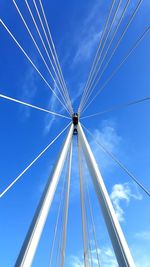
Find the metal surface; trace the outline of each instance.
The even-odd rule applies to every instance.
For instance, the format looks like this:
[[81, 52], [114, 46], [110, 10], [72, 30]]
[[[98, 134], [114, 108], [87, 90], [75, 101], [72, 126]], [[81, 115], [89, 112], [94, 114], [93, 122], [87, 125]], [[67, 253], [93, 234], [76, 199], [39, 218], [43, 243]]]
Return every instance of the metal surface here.
[[42, 196], [36, 211], [28, 232], [17, 260], [15, 266], [16, 267], [30, 267], [32, 263], [38, 244], [41, 235], [46, 221], [47, 217], [57, 186], [62, 169], [64, 164], [69, 147], [71, 143], [73, 132], [73, 124], [71, 124], [68, 134], [62, 148], [55, 166], [49, 179]]
[[69, 201], [70, 185], [71, 168], [72, 164], [72, 144], [71, 142], [70, 149], [69, 162], [68, 166], [67, 181], [67, 187], [65, 201], [65, 209], [64, 224], [63, 229], [62, 246], [62, 256], [61, 267], [64, 267], [65, 259], [65, 255], [66, 243], [67, 231], [68, 215]]
[[83, 242], [84, 258], [84, 265], [85, 267], [89, 267], [90, 263], [89, 265], [88, 251], [87, 240], [86, 221], [85, 204], [84, 198], [83, 181], [83, 177], [82, 166], [81, 157], [80, 140], [78, 137], [78, 157], [79, 167], [80, 183], [80, 193], [81, 207], [82, 223]]
[[120, 225], [117, 218], [113, 207], [107, 191], [100, 172], [93, 154], [86, 138], [81, 125], [79, 122], [78, 127], [78, 134], [79, 138], [85, 157], [89, 170], [90, 173], [92, 177], [95, 189], [102, 211], [105, 221], [109, 234], [119, 266], [122, 267], [135, 267], [135, 263], [134, 262], [126, 241]]

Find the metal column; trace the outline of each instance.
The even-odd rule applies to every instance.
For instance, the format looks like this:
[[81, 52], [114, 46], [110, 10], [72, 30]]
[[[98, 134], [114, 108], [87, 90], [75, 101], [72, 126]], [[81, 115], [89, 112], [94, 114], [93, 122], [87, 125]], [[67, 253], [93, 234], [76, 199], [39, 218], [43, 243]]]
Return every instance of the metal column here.
[[65, 205], [64, 212], [65, 210], [64, 223], [63, 228], [62, 245], [62, 258], [61, 265], [59, 266], [64, 267], [65, 261], [65, 255], [66, 243], [67, 231], [68, 215], [69, 202], [70, 186], [71, 166], [72, 168], [72, 144], [71, 142], [70, 149], [69, 162], [68, 166], [67, 179], [67, 185], [65, 201]]
[[66, 157], [69, 148], [71, 143], [73, 132], [74, 127], [72, 123], [71, 125], [68, 134], [64, 143], [57, 161], [55, 166], [49, 179], [42, 196], [38, 206], [31, 224], [27, 234], [19, 255], [15, 265], [15, 267], [30, 267], [32, 263], [38, 244], [41, 235], [47, 218], [48, 214], [57, 186]]
[[80, 183], [80, 192], [81, 206], [82, 222], [83, 241], [84, 260], [84, 265], [85, 267], [89, 267], [90, 264], [89, 263], [88, 253], [87, 238], [86, 220], [85, 215], [85, 203], [84, 198], [83, 181], [83, 175], [82, 168], [81, 155], [80, 144], [80, 140], [78, 137], [78, 157], [79, 167]]
[[95, 189], [102, 211], [105, 221], [109, 234], [119, 266], [122, 267], [135, 267], [135, 263], [134, 262], [126, 241], [120, 225], [117, 218], [113, 207], [107, 191], [100, 172], [93, 154], [86, 138], [81, 125], [79, 122], [78, 127], [78, 134], [79, 138], [85, 157], [89, 170], [90, 173], [92, 177]]

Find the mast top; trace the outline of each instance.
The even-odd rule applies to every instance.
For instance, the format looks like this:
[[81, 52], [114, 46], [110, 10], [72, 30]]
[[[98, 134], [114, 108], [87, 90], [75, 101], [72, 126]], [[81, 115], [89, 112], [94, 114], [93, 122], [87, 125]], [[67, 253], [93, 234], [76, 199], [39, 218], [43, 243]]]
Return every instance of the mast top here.
[[72, 122], [74, 126], [74, 130], [73, 134], [76, 135], [77, 135], [78, 131], [77, 133], [77, 127], [79, 119], [78, 117], [78, 113], [73, 113], [72, 116]]

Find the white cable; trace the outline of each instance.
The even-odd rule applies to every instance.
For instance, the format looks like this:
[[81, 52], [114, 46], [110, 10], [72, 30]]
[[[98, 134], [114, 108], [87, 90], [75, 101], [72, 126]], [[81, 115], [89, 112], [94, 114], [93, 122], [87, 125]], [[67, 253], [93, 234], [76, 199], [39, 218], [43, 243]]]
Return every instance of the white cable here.
[[5, 29], [9, 34], [14, 41], [23, 53], [34, 68], [46, 84], [56, 97], [62, 105], [66, 110], [69, 113], [66, 107], [62, 102], [58, 96], [47, 81], [36, 66], [28, 55], [23, 48], [19, 43], [11, 32], [2, 20], [0, 20], [0, 22]]
[[92, 223], [92, 229], [94, 238], [96, 253], [97, 260], [97, 264], [99, 267], [101, 266], [99, 257], [98, 248], [98, 243], [97, 239], [96, 230], [94, 219], [93, 211], [91, 201], [89, 189], [88, 183], [86, 177], [85, 179], [86, 188], [88, 199], [89, 207], [90, 215]]
[[15, 98], [10, 97], [2, 94], [0, 94], [0, 98], [1, 98], [11, 101], [27, 106], [35, 109], [38, 110], [48, 113], [52, 115], [57, 116], [64, 118], [70, 119], [70, 117], [57, 113], [56, 113], [52, 111], [50, 111], [46, 109], [30, 104], [19, 100]]
[[[100, 60], [104, 50], [109, 36], [112, 30], [113, 25], [117, 15], [120, 8], [120, 6], [122, 2], [122, 0], [118, 0], [120, 1], [118, 3], [114, 14], [110, 25], [103, 44], [99, 55], [96, 63], [95, 68], [93, 72], [93, 74], [87, 90], [87, 95], [86, 97], [88, 100], [89, 96], [89, 92], [91, 96], [90, 89], [91, 89], [96, 77], [98, 71], [95, 74], [94, 71], [96, 71], [96, 68]], [[85, 104], [85, 102], [87, 102], [86, 98], [82, 106], [84, 106]], [[102, 60], [101, 59], [100, 65], [102, 64]], [[82, 109], [82, 108], [81, 106], [81, 111]], [[98, 70], [99, 68], [100, 68], [99, 66]]]
[[13, 185], [25, 174], [38, 159], [46, 152], [49, 148], [60, 136], [69, 126], [72, 123], [69, 123], [56, 137], [52, 140], [50, 144], [49, 143], [47, 147], [46, 145], [46, 148], [41, 152], [40, 153], [25, 169], [21, 172], [9, 186], [0, 194], [0, 198], [4, 196], [4, 193], [5, 195], [7, 191], [10, 190]]
[[94, 138], [96, 137], [82, 124], [82, 125], [94, 140], [97, 144], [103, 151], [104, 152], [115, 162], [116, 162], [121, 169], [138, 185], [147, 195], [149, 198], [150, 196], [150, 191], [146, 189], [146, 188], [138, 179], [135, 175], [130, 172], [124, 164], [117, 159], [115, 155], [104, 146], [101, 142]]
[[56, 221], [55, 225], [54, 234], [52, 242], [52, 248], [51, 246], [50, 256], [49, 260], [48, 267], [51, 267], [52, 260], [54, 248], [57, 234], [59, 219], [60, 217], [61, 207], [63, 199], [63, 195], [65, 190], [65, 185], [66, 177], [64, 174], [64, 178], [62, 188], [60, 195], [60, 200], [57, 213]]
[[137, 100], [131, 102], [131, 101], [128, 103], [123, 104], [114, 106], [107, 109], [103, 111], [99, 112], [86, 116], [80, 118], [80, 119], [84, 119], [93, 117], [97, 116], [113, 111], [119, 110], [130, 106], [133, 105], [144, 102], [144, 101], [148, 101], [150, 100], [150, 96], [148, 97], [147, 97]]
[[[99, 77], [94, 85], [93, 89], [91, 90], [93, 91], [97, 85], [101, 78], [103, 74], [107, 68], [110, 62], [118, 48], [124, 36], [133, 20], [139, 9], [143, 1], [144, 0], [140, 0], [137, 5], [129, 20], [124, 29], [116, 45], [111, 54], [111, 55], [105, 65]], [[89, 98], [92, 92], [91, 92], [88, 98]], [[82, 110], [84, 110], [83, 108]]]
[[[130, 0], [128, 0], [126, 3], [125, 7], [124, 8], [121, 16], [118, 23], [117, 24], [112, 36], [112, 37], [106, 50], [105, 53], [102, 58], [100, 62], [100, 65], [99, 65], [97, 70], [93, 78], [93, 80], [90, 86], [91, 89], [93, 85], [99, 72], [106, 57], [110, 48], [115, 37], [121, 23], [123, 19], [127, 9], [130, 2]], [[85, 105], [88, 100], [93, 91], [94, 91], [95, 87], [95, 85], [87, 97], [86, 102], [85, 100]], [[83, 107], [84, 109], [84, 104]]]
[[[84, 181], [85, 179], [83, 178], [84, 191], [84, 195], [85, 209], [86, 226], [87, 233], [88, 245], [89, 249], [88, 256], [89, 254], [89, 259], [91, 267], [94, 267], [94, 261], [92, 253], [92, 249], [91, 242], [90, 232], [88, 218], [88, 208], [86, 200], [86, 195], [85, 188], [86, 190], [85, 185], [85, 181]], [[82, 160], [82, 166], [84, 165]], [[83, 171], [83, 166], [82, 169]], [[85, 176], [84, 174], [83, 177]]]
[[[46, 16], [43, 5], [42, 6], [42, 2], [43, 1], [39, 0], [40, 5], [44, 19], [47, 29], [49, 35], [50, 41], [52, 45], [54, 53], [54, 57], [56, 58], [56, 63], [58, 66], [58, 68], [60, 72], [63, 82], [66, 88], [66, 90], [70, 104], [71, 108], [72, 108], [72, 106], [71, 102], [67, 88], [64, 78], [61, 67], [59, 61], [56, 50], [52, 37], [48, 22]], [[72, 109], [72, 113], [73, 113], [73, 109]]]
[[48, 71], [58, 90], [65, 104], [66, 102], [66, 101], [58, 86], [56, 81], [48, 66], [44, 57], [36, 41], [35, 42], [35, 38], [34, 38], [32, 33], [31, 32], [31, 31], [28, 26], [18, 6], [16, 2], [16, 0], [13, 0], [13, 2], [17, 11], [23, 22], [23, 23], [27, 30], [37, 50]]
[[[27, 0], [24, 0], [26, 4], [27, 8], [32, 19], [38, 34], [44, 48], [46, 53], [51, 65], [54, 72], [60, 85], [61, 88], [62, 86], [59, 79], [57, 74], [55, 68], [51, 59], [48, 51], [45, 44], [39, 29], [34, 16], [29, 5]], [[71, 115], [71, 112], [70, 113]]]
[[95, 66], [97, 59], [98, 54], [102, 44], [103, 39], [107, 29], [109, 21], [114, 5], [116, 0], [113, 0], [112, 2], [108, 16], [106, 20], [106, 22], [101, 36], [98, 48], [93, 62], [92, 67], [90, 71], [90, 73], [85, 87], [81, 100], [78, 112], [80, 113], [81, 106], [85, 97], [86, 97], [87, 88], [91, 78], [93, 71], [95, 68]]
[[112, 79], [116, 73], [117, 73], [124, 63], [132, 53], [138, 46], [140, 43], [148, 33], [150, 29], [150, 26], [148, 26], [141, 36], [138, 39], [132, 47], [127, 53], [125, 56], [120, 62], [106, 81], [100, 88], [92, 99], [86, 106], [82, 111], [82, 113], [85, 112], [85, 111], [91, 104], [101, 92]]
[[70, 104], [67, 96], [63, 82], [61, 78], [61, 76], [57, 65], [56, 62], [51, 46], [49, 42], [47, 34], [42, 20], [41, 16], [39, 12], [39, 10], [35, 1], [36, 0], [33, 0], [33, 1], [35, 8], [38, 17], [44, 33], [46, 40], [52, 56], [53, 60], [55, 64], [58, 75], [57, 77], [58, 77], [61, 84], [61, 88], [64, 95], [66, 99], [68, 107], [69, 107], [70, 111], [71, 112], [72, 112]]
[[[128, 0], [127, 4], [126, 4], [124, 9], [123, 10], [122, 14], [115, 28], [109, 43], [104, 54], [104, 56], [102, 53], [105, 48], [106, 43], [108, 39], [109, 35], [112, 30], [113, 24], [115, 19], [118, 14], [119, 10], [122, 0], [120, 0], [118, 4], [110, 26], [104, 43], [102, 48], [101, 53], [97, 61], [97, 65], [98, 64], [100, 60], [100, 63], [97, 70], [96, 71], [96, 66], [95, 69], [95, 74], [94, 72], [91, 81], [89, 85], [88, 92], [87, 96], [81, 108], [81, 110], [83, 109], [87, 102], [90, 96], [94, 90], [95, 86], [93, 89], [92, 87], [96, 79], [99, 72], [106, 57], [110, 47], [118, 29], [120, 24], [122, 20], [129, 3], [130, 3], [130, 0]], [[102, 55], [102, 59], [101, 57]]]

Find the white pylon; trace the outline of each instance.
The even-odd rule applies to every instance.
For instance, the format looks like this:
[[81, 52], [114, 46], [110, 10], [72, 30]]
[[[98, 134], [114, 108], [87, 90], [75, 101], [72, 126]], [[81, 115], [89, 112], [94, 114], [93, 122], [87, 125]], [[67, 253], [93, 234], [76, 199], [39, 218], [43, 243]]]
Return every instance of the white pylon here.
[[55, 166], [46, 186], [38, 206], [26, 237], [22, 247], [18, 258], [16, 262], [15, 267], [30, 267], [32, 263], [38, 244], [39, 241], [44, 227], [48, 214], [57, 186], [62, 169], [63, 168], [67, 153], [71, 143], [72, 139], [73, 131], [74, 127], [72, 123], [69, 130], [69, 131], [57, 161]]
[[78, 137], [81, 144], [82, 150], [83, 150], [89, 171], [92, 177], [95, 189], [102, 211], [108, 231], [113, 247], [119, 267], [135, 267], [135, 263], [134, 262], [128, 246], [123, 233], [121, 227], [119, 223], [113, 207], [107, 191], [102, 177], [91, 149], [86, 138], [81, 125], [82, 124], [78, 123]]
[[70, 178], [71, 174], [72, 160], [72, 143], [71, 141], [70, 149], [69, 162], [68, 166], [67, 179], [67, 185], [65, 201], [65, 205], [64, 210], [65, 212], [63, 229], [62, 242], [62, 248], [61, 252], [62, 258], [61, 262], [60, 267], [64, 267], [65, 261], [65, 255], [66, 243], [67, 231], [68, 215], [69, 202], [70, 188]]
[[[103, 214], [108, 231], [114, 250], [118, 263], [119, 267], [136, 267], [126, 241], [120, 225], [118, 221], [113, 207], [101, 175], [91, 149], [86, 138], [81, 125], [79, 121], [77, 126], [78, 134], [79, 141], [83, 150], [88, 167], [93, 180], [94, 185]], [[70, 127], [69, 131], [55, 166], [51, 176], [50, 177], [44, 191], [35, 214], [28, 232], [15, 265], [15, 267], [30, 267], [32, 263], [35, 254], [48, 214], [61, 173], [66, 157], [69, 148], [71, 144], [74, 127], [73, 123]], [[69, 175], [70, 177], [70, 170]]]
[[83, 244], [84, 260], [84, 265], [85, 267], [89, 267], [90, 263], [89, 265], [88, 248], [87, 243], [86, 226], [85, 209], [84, 193], [83, 188], [83, 178], [82, 165], [81, 158], [80, 145], [80, 141], [78, 138], [78, 157], [79, 167], [80, 183], [80, 190], [81, 206], [82, 222], [82, 226], [83, 240]]

